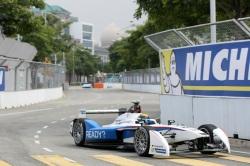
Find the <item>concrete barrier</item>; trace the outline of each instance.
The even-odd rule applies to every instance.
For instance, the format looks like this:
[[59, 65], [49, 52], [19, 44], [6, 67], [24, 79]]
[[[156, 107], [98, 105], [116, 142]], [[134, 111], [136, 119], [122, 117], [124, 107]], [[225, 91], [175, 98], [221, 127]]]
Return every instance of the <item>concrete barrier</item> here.
[[107, 89], [122, 89], [122, 83], [104, 83], [104, 88]]
[[10, 108], [24, 106], [42, 102], [48, 101], [60, 98], [63, 96], [63, 92], [62, 87], [58, 87], [60, 88], [42, 89], [33, 90], [23, 91], [3, 92], [0, 92], [0, 109]]
[[135, 91], [144, 92], [155, 93], [160, 94], [160, 85], [144, 84], [123, 84], [123, 89], [126, 90]]
[[[236, 135], [242, 139], [250, 139], [250, 130], [249, 126], [250, 124], [249, 120], [250, 114], [250, 100], [247, 98], [241, 98], [219, 97], [210, 97], [188, 96], [162, 95], [160, 97], [161, 122], [167, 124], [169, 120], [175, 120], [177, 124], [182, 124], [187, 126], [198, 127], [203, 124], [211, 123], [216, 125], [221, 128], [226, 132], [229, 137], [233, 137]], [[160, 85], [140, 84], [123, 84], [123, 89], [126, 90], [145, 92], [156, 93], [160, 94]]]
[[250, 139], [250, 130], [249, 126], [250, 124], [249, 120], [250, 114], [250, 100], [241, 98], [227, 98], [205, 97], [183, 96], [161, 95], [160, 99], [161, 117], [161, 122], [167, 124], [168, 120], [175, 120], [177, 124], [183, 124], [189, 126], [198, 127], [203, 124], [214, 124], [222, 129], [226, 132], [229, 137], [234, 137], [234, 135], [238, 135], [239, 138], [244, 139]]

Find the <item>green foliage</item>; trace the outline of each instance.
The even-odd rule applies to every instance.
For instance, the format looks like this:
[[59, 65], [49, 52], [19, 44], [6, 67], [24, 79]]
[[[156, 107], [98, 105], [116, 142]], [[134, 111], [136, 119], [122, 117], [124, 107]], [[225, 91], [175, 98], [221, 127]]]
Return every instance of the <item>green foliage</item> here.
[[[195, 25], [204, 23], [208, 23], [210, 20], [210, 7], [209, 0], [136, 0], [138, 7], [135, 12], [134, 16], [138, 19], [144, 14], [148, 15], [148, 20], [144, 25], [139, 27], [135, 30], [130, 32], [130, 35], [126, 38], [124, 38], [120, 41], [115, 42], [110, 48], [110, 58], [111, 60], [110, 65], [115, 72], [126, 70], [137, 69], [151, 67], [155, 67], [159, 66], [158, 53], [151, 48], [145, 41], [143, 37], [146, 35], [169, 29], [177, 28]], [[216, 0], [217, 12], [217, 21], [228, 19], [250, 16], [250, 5], [249, 0]]]
[[46, 58], [51, 62], [53, 62], [55, 53], [57, 56], [57, 62], [62, 64], [64, 55], [66, 62], [67, 73], [72, 73], [73, 71], [79, 76], [86, 75], [95, 74], [100, 66], [100, 60], [96, 56], [92, 56], [88, 50], [86, 50], [73, 41], [69, 35], [62, 33], [64, 29], [69, 27], [70, 22], [66, 22], [51, 14], [47, 13], [46, 16], [46, 25], [45, 22], [45, 18], [41, 16], [35, 16], [32, 12], [31, 8], [34, 7], [42, 9], [45, 5], [44, 0], [0, 0], [0, 24], [5, 35], [12, 37], [15, 37], [18, 33], [23, 37], [22, 41], [29, 43], [36, 47], [38, 52], [34, 59], [36, 61], [40, 61], [44, 62]]
[[77, 48], [74, 53], [74, 62], [73, 62], [75, 66], [75, 71], [77, 75], [82, 76], [88, 76], [96, 73], [98, 69], [98, 65], [100, 60], [95, 56], [90, 54], [90, 51], [80, 47], [81, 48]]
[[153, 28], [151, 24], [152, 23], [148, 22], [143, 26], [137, 27], [137, 29], [129, 32], [130, 36], [119, 41], [117, 41], [111, 46], [109, 50], [110, 52], [110, 65], [114, 72], [120, 72], [125, 70], [140, 69], [149, 67], [148, 64], [151, 67], [157, 67], [159, 63], [158, 57], [158, 53], [155, 51], [145, 42], [144, 37], [146, 35], [154, 32], [154, 26]]
[[32, 32], [36, 32], [40, 27], [40, 23], [39, 18], [35, 17], [31, 11], [30, 8], [33, 6], [40, 8], [43, 8], [45, 5], [43, 1], [44, 0], [0, 0], [0, 24], [2, 27], [3, 33], [7, 35], [8, 36], [12, 36], [16, 34], [19, 34], [24, 35]]

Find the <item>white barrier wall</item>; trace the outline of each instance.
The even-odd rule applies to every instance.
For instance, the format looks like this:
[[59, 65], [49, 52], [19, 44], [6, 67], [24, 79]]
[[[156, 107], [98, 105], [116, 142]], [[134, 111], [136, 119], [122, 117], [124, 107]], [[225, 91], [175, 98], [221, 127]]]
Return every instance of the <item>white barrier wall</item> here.
[[60, 98], [63, 96], [63, 91], [61, 86], [60, 88], [42, 89], [34, 90], [22, 91], [4, 92], [0, 92], [0, 109], [10, 108], [24, 106], [42, 102], [48, 101]]
[[226, 132], [229, 137], [233, 137], [233, 134], [238, 134], [239, 138], [246, 139], [250, 139], [250, 120], [249, 122], [250, 114], [250, 99], [234, 98], [215, 98], [203, 97], [181, 96], [161, 95], [160, 99], [161, 117], [161, 122], [167, 124], [168, 120], [175, 120], [177, 124], [183, 124], [189, 126], [198, 127], [203, 124], [211, 123], [221, 128]]
[[144, 84], [123, 84], [123, 89], [125, 90], [136, 91], [143, 92], [158, 93], [159, 95], [160, 91], [160, 85]]
[[[160, 98], [161, 120], [162, 123], [167, 124], [169, 120], [175, 120], [177, 124], [182, 124], [187, 126], [198, 127], [203, 124], [211, 123], [216, 125], [221, 128], [226, 132], [229, 137], [233, 137], [234, 134], [238, 134], [239, 138], [246, 139], [250, 139], [250, 99], [245, 98], [205, 97], [184, 96], [166, 95], [161, 95]], [[134, 84], [123, 84], [123, 89], [127, 90], [143, 92], [147, 92], [156, 93], [160, 94], [160, 85]]]
[[104, 83], [104, 88], [107, 89], [122, 89], [122, 83]]

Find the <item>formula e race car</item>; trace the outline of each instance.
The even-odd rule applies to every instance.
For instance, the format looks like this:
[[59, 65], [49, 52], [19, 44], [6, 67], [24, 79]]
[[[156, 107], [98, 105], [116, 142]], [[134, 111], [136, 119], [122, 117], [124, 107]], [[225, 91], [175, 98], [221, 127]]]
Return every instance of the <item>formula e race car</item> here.
[[[184, 126], [170, 124], [166, 125], [160, 124], [154, 119], [150, 119], [148, 115], [140, 113], [129, 113], [122, 109], [117, 110], [84, 110], [80, 111], [79, 117], [72, 121], [70, 127], [70, 132], [77, 146], [94, 145], [110, 145], [119, 147], [120, 146], [132, 145], [139, 156], [151, 156], [155, 155], [164, 156], [169, 156], [171, 152], [177, 151], [177, 147], [184, 151], [196, 152], [200, 152], [203, 154], [212, 154], [223, 151], [230, 153], [230, 146], [228, 138], [222, 130], [214, 125], [208, 124], [201, 125], [198, 129]], [[86, 118], [86, 114], [99, 114], [101, 113], [120, 113], [113, 123], [102, 126], [93, 120]]]

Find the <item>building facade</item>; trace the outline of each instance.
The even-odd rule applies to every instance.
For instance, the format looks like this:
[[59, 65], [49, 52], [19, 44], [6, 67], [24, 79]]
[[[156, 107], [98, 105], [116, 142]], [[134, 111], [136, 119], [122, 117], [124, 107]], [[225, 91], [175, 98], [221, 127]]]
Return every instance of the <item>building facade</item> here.
[[94, 49], [93, 32], [93, 24], [80, 22], [75, 22], [70, 25], [70, 34], [72, 37], [74, 39], [80, 43], [86, 48], [90, 50], [93, 55], [94, 53]]
[[95, 49], [94, 54], [98, 56], [98, 58], [99, 56], [102, 62], [102, 64], [105, 64], [109, 62], [110, 61], [109, 56], [109, 52], [106, 48], [98, 46], [95, 46]]

